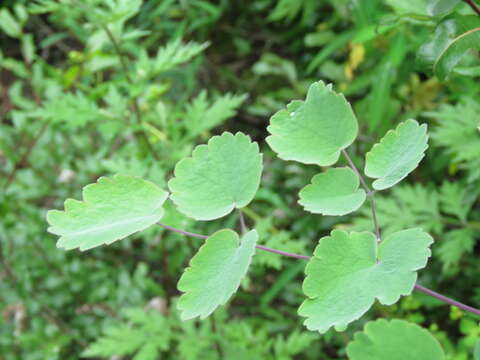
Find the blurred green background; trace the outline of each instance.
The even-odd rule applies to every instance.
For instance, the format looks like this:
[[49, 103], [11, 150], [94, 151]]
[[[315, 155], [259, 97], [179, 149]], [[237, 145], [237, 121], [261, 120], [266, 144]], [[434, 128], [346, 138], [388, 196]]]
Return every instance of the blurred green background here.
[[[110, 359], [346, 359], [345, 346], [367, 321], [379, 317], [406, 319], [428, 328], [442, 344], [450, 360], [471, 359], [474, 345], [480, 335], [479, 319], [416, 292], [388, 308], [377, 304], [344, 332], [330, 331], [323, 335], [306, 331], [296, 311], [303, 298], [301, 287], [305, 262], [260, 252], [234, 300], [204, 321], [180, 322], [175, 306], [179, 293], [175, 283], [202, 242], [155, 227], [120, 242], [84, 253], [56, 249], [56, 237], [47, 233], [46, 210], [61, 207], [66, 197], [81, 198], [81, 188], [103, 175], [123, 173], [144, 177], [165, 188], [175, 163], [213, 135], [226, 131], [243, 131], [261, 144], [265, 168], [260, 191], [245, 213], [249, 225], [257, 227], [262, 245], [310, 255], [319, 238], [334, 228], [370, 229], [369, 209], [343, 217], [325, 217], [304, 213], [297, 203], [299, 191], [318, 170], [311, 166], [278, 160], [264, 142], [269, 117], [291, 100], [303, 98], [310, 83], [319, 80], [330, 82], [351, 101], [359, 121], [360, 135], [350, 151], [361, 168], [364, 154], [389, 129], [409, 117], [429, 125], [430, 147], [420, 167], [400, 185], [378, 197], [379, 219], [385, 233], [419, 225], [435, 237], [432, 259], [418, 277], [421, 284], [474, 306], [480, 306], [480, 267], [478, 263], [480, 230], [480, 100], [480, 41], [470, 44], [447, 77], [435, 69], [439, 35], [453, 37], [473, 26], [480, 27], [480, 17], [465, 1], [393, 0], [259, 0], [255, 1], [157, 0], [68, 0], [6, 1], [0, 5], [0, 360], [73, 359], [84, 357]], [[165, 224], [207, 235], [223, 227], [237, 227], [236, 215], [210, 222], [193, 222], [168, 203]]]

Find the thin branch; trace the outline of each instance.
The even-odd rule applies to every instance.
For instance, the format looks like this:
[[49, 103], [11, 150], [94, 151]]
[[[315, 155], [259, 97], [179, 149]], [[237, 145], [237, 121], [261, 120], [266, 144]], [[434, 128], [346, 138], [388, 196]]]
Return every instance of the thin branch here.
[[348, 154], [345, 149], [342, 149], [342, 153], [344, 157], [345, 157], [351, 168], [356, 174], [358, 177], [362, 186], [365, 190], [370, 201], [371, 205], [372, 219], [376, 236], [378, 241], [382, 240], [381, 239], [381, 235], [380, 226], [378, 221], [376, 207], [376, 203], [374, 197], [375, 192], [370, 189], [363, 176], [359, 171]]
[[443, 302], [451, 305], [466, 311], [477, 315], [480, 316], [480, 310], [462, 303], [450, 298], [440, 294], [430, 289], [424, 287], [418, 284], [415, 284], [415, 289], [435, 298]]
[[242, 211], [239, 209], [238, 213], [239, 213], [240, 226], [241, 226], [242, 233], [245, 233], [247, 230], [245, 219]]
[[464, 0], [464, 2], [468, 4], [479, 16], [480, 14], [480, 6], [473, 1], [475, 0]]
[[[480, 310], [440, 294], [434, 291], [424, 287], [418, 284], [415, 284], [415, 289], [433, 297], [443, 302], [479, 316], [480, 316]], [[309, 256], [286, 252], [271, 248], [265, 247], [260, 245], [256, 245], [256, 248], [265, 251], [285, 256], [299, 259], [308, 260], [312, 257]], [[185, 235], [203, 239], [208, 238], [208, 236], [200, 234], [190, 232], [178, 229], [171, 226], [156, 222], [158, 225], [172, 231]]]
[[[119, 58], [121, 66], [128, 82], [131, 85], [135, 85], [131, 77], [129, 72], [126, 58], [121, 50], [119, 42], [116, 40], [113, 34], [110, 30], [107, 25], [102, 25], [102, 29], [104, 30], [112, 45]], [[137, 134], [141, 137], [141, 141], [156, 160], [160, 160], [158, 156], [154, 151], [149, 141], [147, 136], [143, 130], [140, 130]], [[133, 99], [133, 107], [137, 123], [141, 126], [142, 124], [142, 117], [137, 97], [135, 96]]]
[[[286, 252], [279, 250], [267, 247], [260, 245], [256, 245], [256, 248], [265, 251], [285, 256], [300, 259], [310, 259], [310, 257], [304, 255]], [[165, 224], [157, 222], [156, 224], [169, 230], [175, 232], [182, 234], [182, 235], [205, 239], [209, 237], [208, 236], [181, 230]]]

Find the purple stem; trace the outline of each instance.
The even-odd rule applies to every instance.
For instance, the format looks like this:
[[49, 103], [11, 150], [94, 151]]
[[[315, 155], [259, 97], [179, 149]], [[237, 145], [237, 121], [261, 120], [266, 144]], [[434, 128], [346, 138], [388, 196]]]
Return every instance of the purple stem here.
[[[267, 247], [260, 245], [256, 245], [256, 248], [265, 251], [285, 256], [300, 259], [305, 259], [307, 260], [311, 258], [308, 256], [292, 253], [287, 252]], [[188, 236], [205, 239], [209, 237], [208, 236], [200, 234], [184, 231], [162, 223], [157, 223], [157, 226], [158, 225], [172, 231]]]
[[[480, 310], [462, 303], [433, 291], [418, 284], [415, 284], [415, 289], [426, 294], [435, 298], [445, 303], [449, 304], [458, 308], [477, 315], [480, 316]], [[294, 258], [308, 260], [310, 259], [310, 256], [303, 255], [299, 254], [286, 252], [279, 250], [271, 248], [266, 247], [261, 245], [256, 245], [256, 248], [265, 251], [289, 257]], [[190, 232], [178, 229], [168, 225], [156, 222], [158, 225], [172, 231], [188, 236], [205, 239], [209, 236]]]
[[415, 284], [415, 289], [433, 297], [436, 298], [441, 301], [451, 305], [459, 308], [468, 312], [470, 312], [480, 316], [480, 310], [467, 305], [450, 298], [440, 294], [434, 291], [424, 287], [418, 284]]

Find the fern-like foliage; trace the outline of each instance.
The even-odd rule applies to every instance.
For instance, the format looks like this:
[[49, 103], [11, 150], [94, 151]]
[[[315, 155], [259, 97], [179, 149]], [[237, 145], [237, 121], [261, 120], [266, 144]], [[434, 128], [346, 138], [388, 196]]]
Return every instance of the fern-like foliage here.
[[[403, 185], [393, 188], [390, 194], [385, 196], [376, 195], [377, 209], [377, 213], [383, 234], [386, 235], [405, 228], [408, 226], [418, 226], [428, 232], [439, 233], [443, 230], [443, 225], [441, 219], [439, 194], [434, 190], [418, 184], [414, 185]], [[354, 219], [354, 228], [360, 230], [371, 230], [372, 224], [370, 209], [365, 206], [361, 211], [361, 216]]]
[[171, 333], [167, 323], [167, 319], [157, 311], [144, 311], [137, 308], [125, 310], [126, 318], [130, 324], [123, 323], [107, 328], [104, 335], [99, 338], [84, 351], [82, 357], [96, 357], [119, 356], [134, 355], [133, 360], [154, 360], [158, 359], [161, 351], [168, 350], [171, 338]]
[[185, 63], [192, 59], [203, 51], [210, 44], [206, 43], [198, 43], [194, 42], [182, 43], [180, 39], [177, 39], [170, 42], [166, 45], [160, 48], [154, 58], [149, 57], [145, 49], [140, 55], [136, 70], [137, 74], [143, 77], [149, 78], [170, 70], [177, 66]]
[[227, 119], [235, 115], [238, 108], [247, 98], [247, 94], [236, 95], [228, 93], [213, 100], [208, 100], [206, 91], [202, 91], [191, 103], [187, 105], [184, 122], [188, 133], [188, 138], [192, 138], [217, 126]]
[[468, 181], [474, 181], [480, 179], [480, 116], [480, 102], [476, 99], [464, 97], [455, 105], [443, 104], [438, 111], [425, 113], [425, 116], [432, 118], [436, 120], [436, 126], [432, 126], [432, 138], [435, 144], [444, 148], [446, 153], [451, 156], [453, 164], [468, 172]]

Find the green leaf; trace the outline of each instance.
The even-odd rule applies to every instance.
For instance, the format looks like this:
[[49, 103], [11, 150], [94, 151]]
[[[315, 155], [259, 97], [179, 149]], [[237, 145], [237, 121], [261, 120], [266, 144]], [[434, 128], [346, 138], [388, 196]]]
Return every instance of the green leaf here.
[[229, 213], [235, 208], [245, 207], [253, 198], [259, 186], [262, 169], [262, 158], [257, 144], [251, 141], [249, 137], [242, 133], [233, 134], [226, 132], [219, 136], [215, 136], [210, 139], [207, 145], [201, 145], [196, 147], [193, 152], [192, 157], [181, 160], [175, 167], [175, 177], [169, 181], [168, 185], [172, 193], [171, 199], [175, 202], [180, 212], [197, 220], [211, 220], [219, 218]]
[[437, 16], [444, 15], [450, 12], [459, 4], [461, 0], [429, 0], [427, 7], [427, 10], [429, 14], [433, 16]]
[[431, 68], [437, 77], [441, 80], [445, 80], [462, 58], [468, 49], [480, 49], [480, 18], [475, 15], [463, 15], [455, 14], [454, 16], [450, 16], [440, 23], [435, 30], [431, 40], [422, 45], [417, 54], [417, 61], [422, 68]]
[[424, 267], [430, 254], [429, 246], [433, 241], [431, 236], [417, 228], [390, 234], [378, 245], [374, 234], [369, 232], [354, 232], [348, 233], [341, 230], [333, 230], [330, 236], [321, 238], [312, 258], [307, 265], [305, 272], [307, 276], [303, 284], [303, 290], [307, 298], [300, 307], [298, 313], [307, 318], [303, 323], [309, 330], [317, 330], [324, 334], [332, 325], [338, 330], [344, 330], [348, 324], [362, 316], [372, 305], [376, 297], [383, 305], [391, 305], [398, 301], [400, 296], [410, 294], [417, 279], [416, 271]]
[[228, 93], [212, 101], [207, 100], [207, 91], [202, 91], [192, 102], [186, 106], [186, 112], [184, 122], [189, 137], [194, 137], [219, 125], [227, 119], [235, 115], [239, 106], [246, 100], [247, 96], [246, 94], [238, 95], [233, 95]]
[[445, 354], [440, 344], [428, 331], [417, 325], [406, 321], [396, 319], [389, 321], [382, 319], [367, 323], [363, 332], [357, 332], [354, 337], [354, 340], [347, 345], [347, 353], [350, 360], [439, 360], [445, 359]]
[[452, 274], [459, 272], [459, 264], [462, 258], [468, 253], [472, 253], [474, 247], [476, 242], [476, 235], [475, 231], [469, 228], [463, 228], [461, 229], [455, 229], [447, 232], [437, 248], [438, 257], [443, 264], [443, 271]]
[[462, 96], [460, 101], [456, 105], [446, 104], [442, 104], [440, 108], [435, 112], [427, 112], [422, 115], [435, 119], [436, 126], [432, 127], [432, 140], [435, 145], [444, 148], [444, 152], [451, 157], [451, 163], [454, 167], [466, 170], [468, 174], [468, 181], [471, 182], [480, 179], [480, 146], [478, 146], [480, 139], [480, 122], [478, 116], [480, 112], [480, 102], [475, 98], [467, 96]]
[[8, 9], [4, 8], [4, 9], [0, 10], [0, 29], [4, 32], [9, 36], [16, 38], [20, 38], [22, 34], [22, 25], [15, 18]]
[[375, 144], [371, 150], [366, 154], [365, 174], [372, 178], [376, 178], [372, 185], [374, 189], [379, 190], [387, 189], [399, 182], [418, 166], [419, 163], [424, 156], [424, 152], [428, 147], [427, 124], [419, 125], [417, 121], [411, 119], [399, 124], [395, 130], [391, 130], [381, 139], [380, 143]]
[[316, 214], [331, 215], [344, 215], [356, 210], [362, 205], [366, 198], [366, 194], [364, 190], [359, 188], [359, 177], [349, 168], [332, 168], [323, 173], [314, 176], [311, 183], [302, 189], [299, 194], [300, 198], [299, 203], [308, 211]]
[[441, 80], [445, 80], [464, 55], [470, 49], [480, 50], [480, 19], [475, 15], [476, 27], [468, 30], [459, 35], [450, 42], [448, 44], [442, 51], [433, 66], [435, 75]]
[[385, 2], [393, 8], [398, 15], [423, 16], [428, 16], [427, 9], [427, 0], [385, 0]]
[[105, 329], [105, 333], [98, 338], [83, 351], [82, 357], [108, 357], [132, 355], [135, 354], [133, 359], [138, 360], [154, 360], [159, 359], [160, 352], [168, 350], [172, 335], [170, 327], [167, 318], [157, 311], [154, 310], [148, 311], [142, 309], [133, 308], [125, 310], [127, 321], [113, 325]]
[[284, 160], [293, 160], [307, 164], [316, 164], [322, 166], [328, 166], [333, 164], [338, 160], [341, 150], [349, 146], [357, 136], [358, 124], [350, 105], [346, 100], [343, 95], [335, 93], [332, 89], [331, 84], [326, 85], [322, 81], [311, 84], [305, 101], [296, 100], [287, 105], [287, 109], [281, 110], [272, 116], [268, 130], [271, 135], [266, 140], [272, 149]]
[[178, 308], [181, 312], [181, 318], [185, 320], [194, 318], [198, 316], [203, 319], [210, 315], [219, 305], [224, 305], [237, 290], [242, 279], [246, 274], [255, 251], [255, 247], [258, 236], [257, 232], [253, 230], [244, 235], [240, 241], [238, 234], [231, 230], [225, 229], [216, 232], [208, 238], [190, 262], [190, 267], [185, 270], [178, 284], [178, 289], [185, 293], [179, 298]]
[[99, 178], [97, 182], [86, 186], [83, 190], [83, 201], [68, 199], [64, 203], [65, 211], [51, 210], [47, 213], [47, 220], [50, 225], [47, 231], [61, 236], [57, 243], [57, 247], [68, 250], [78, 248], [83, 251], [105, 244], [109, 244], [149, 227], [162, 218], [163, 214], [162, 205], [169, 194], [152, 183], [139, 178], [123, 175], [115, 175], [112, 179], [105, 177]]
[[477, 339], [476, 344], [475, 342], [474, 353], [474, 360], [480, 360], [480, 339]]

